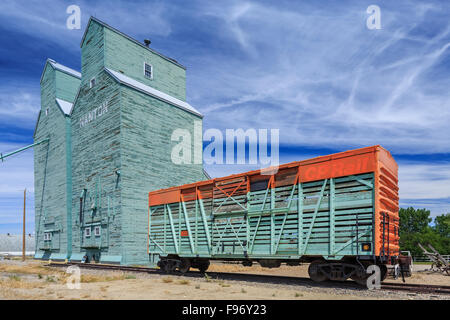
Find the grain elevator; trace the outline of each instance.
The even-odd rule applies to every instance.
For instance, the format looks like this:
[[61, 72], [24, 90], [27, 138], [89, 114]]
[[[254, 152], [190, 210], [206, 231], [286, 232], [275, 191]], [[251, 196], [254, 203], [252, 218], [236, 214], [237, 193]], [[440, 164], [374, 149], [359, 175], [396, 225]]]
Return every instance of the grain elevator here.
[[142, 43], [99, 20], [91, 16], [81, 42], [81, 74], [52, 60], [47, 60], [41, 79], [41, 108], [34, 136], [35, 142], [48, 141], [35, 146], [35, 205], [36, 259], [80, 261], [125, 264], [147, 264], [149, 260], [147, 251], [148, 219], [147, 195], [149, 191], [206, 179], [202, 163], [178, 164], [171, 160], [171, 153], [177, 142], [172, 139], [173, 130], [180, 129], [189, 132], [192, 139], [192, 155], [197, 151], [193, 149], [202, 143], [202, 114], [186, 102], [186, 68], [178, 62], [159, 53], [148, 46], [149, 42]]

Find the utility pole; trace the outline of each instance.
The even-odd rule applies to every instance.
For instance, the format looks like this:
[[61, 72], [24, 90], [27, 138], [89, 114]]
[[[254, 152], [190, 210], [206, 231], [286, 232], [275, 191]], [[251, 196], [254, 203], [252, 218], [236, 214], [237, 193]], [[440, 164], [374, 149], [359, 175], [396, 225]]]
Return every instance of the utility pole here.
[[23, 214], [23, 241], [22, 260], [25, 261], [25, 253], [26, 247], [25, 243], [26, 239], [26, 229], [25, 225], [26, 221], [26, 188], [24, 191], [24, 197]]

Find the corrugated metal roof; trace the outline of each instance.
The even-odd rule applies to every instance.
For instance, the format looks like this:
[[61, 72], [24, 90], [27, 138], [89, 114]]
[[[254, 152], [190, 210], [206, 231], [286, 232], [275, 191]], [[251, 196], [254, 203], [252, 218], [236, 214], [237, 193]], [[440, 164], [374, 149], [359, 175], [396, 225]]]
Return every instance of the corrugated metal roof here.
[[81, 79], [81, 73], [77, 71], [65, 66], [61, 64], [56, 62], [55, 60], [48, 58], [46, 62], [45, 66], [41, 75], [40, 81], [41, 83], [47, 66], [49, 64], [55, 69], [60, 71], [77, 78], [80, 79]]
[[73, 105], [74, 104], [67, 101], [57, 98], [56, 97], [56, 101], [59, 106], [65, 115], [70, 115], [71, 110]]
[[58, 63], [55, 61], [51, 59], [48, 59], [49, 63], [56, 69], [58, 70], [69, 74], [80, 79], [81, 79], [81, 73], [63, 65]]
[[201, 113], [189, 104], [185, 102], [153, 88], [131, 78], [123, 74], [112, 70], [106, 67], [105, 70], [108, 73], [120, 83], [126, 85], [139, 91], [154, 97], [189, 112], [201, 117], [204, 117]]

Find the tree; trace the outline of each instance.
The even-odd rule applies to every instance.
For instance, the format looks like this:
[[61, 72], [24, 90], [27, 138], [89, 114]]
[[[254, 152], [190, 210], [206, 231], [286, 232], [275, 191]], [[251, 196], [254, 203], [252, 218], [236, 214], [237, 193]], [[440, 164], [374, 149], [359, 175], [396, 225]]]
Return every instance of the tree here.
[[423, 255], [422, 251], [417, 244], [420, 243], [426, 247], [430, 244], [440, 253], [444, 255], [450, 254], [450, 214], [446, 214], [438, 216], [434, 219], [435, 226], [430, 228], [429, 224], [432, 220], [430, 217], [430, 211], [425, 209], [415, 209], [411, 207], [405, 209], [401, 208], [399, 211], [400, 223], [400, 246], [401, 250], [409, 250], [413, 256], [418, 256]]
[[436, 217], [434, 221], [435, 225], [435, 229], [437, 233], [438, 233], [443, 237], [445, 237], [450, 238], [450, 213], [447, 213]]
[[400, 223], [400, 236], [405, 233], [407, 234], [412, 233], [424, 233], [429, 227], [429, 223], [433, 220], [429, 217], [430, 215], [430, 211], [425, 209], [415, 209], [412, 207], [405, 209], [401, 208], [399, 211]]
[[435, 226], [434, 227], [435, 232], [439, 235], [440, 239], [439, 244], [440, 244], [439, 248], [434, 247], [441, 253], [441, 254], [446, 255], [450, 254], [450, 213], [446, 213], [448, 214], [443, 214], [435, 218], [434, 221]]

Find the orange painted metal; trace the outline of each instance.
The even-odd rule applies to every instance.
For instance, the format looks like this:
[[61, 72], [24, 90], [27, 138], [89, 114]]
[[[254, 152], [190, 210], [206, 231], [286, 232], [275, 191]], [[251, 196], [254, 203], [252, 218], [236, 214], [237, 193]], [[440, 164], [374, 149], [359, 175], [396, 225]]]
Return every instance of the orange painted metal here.
[[373, 172], [376, 166], [374, 153], [370, 153], [368, 154], [359, 154], [335, 159], [331, 158], [328, 160], [323, 160], [309, 164], [301, 165], [301, 168], [299, 177], [301, 182], [308, 182], [338, 177]]
[[156, 206], [162, 204], [179, 202], [180, 200], [180, 189], [176, 189], [174, 190], [170, 190], [164, 191], [166, 190], [160, 190], [163, 192], [155, 192], [150, 196], [149, 197], [149, 206]]
[[[374, 192], [375, 252], [377, 256], [384, 254], [399, 255], [398, 234], [399, 227], [398, 204], [398, 165], [388, 151], [380, 146], [373, 146], [305, 160], [293, 162], [281, 165], [277, 168], [264, 169], [264, 175], [261, 170], [257, 170], [165, 189], [149, 192], [149, 206], [153, 206], [184, 201], [212, 198], [222, 198], [245, 194], [250, 191], [250, 183], [257, 181], [267, 181], [267, 186], [272, 188], [300, 183], [367, 173], [374, 173]], [[383, 214], [386, 215], [383, 221]]]
[[[395, 255], [399, 255], [399, 221], [398, 170], [398, 165], [388, 151], [381, 149], [377, 154], [377, 166], [375, 183], [375, 204], [376, 208], [375, 221], [376, 251], [378, 254]], [[383, 214], [387, 214], [387, 226], [385, 220], [384, 227], [385, 231], [383, 233]]]
[[186, 230], [182, 230], [181, 233], [181, 237], [188, 237], [189, 235], [188, 231]]

